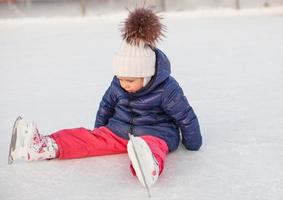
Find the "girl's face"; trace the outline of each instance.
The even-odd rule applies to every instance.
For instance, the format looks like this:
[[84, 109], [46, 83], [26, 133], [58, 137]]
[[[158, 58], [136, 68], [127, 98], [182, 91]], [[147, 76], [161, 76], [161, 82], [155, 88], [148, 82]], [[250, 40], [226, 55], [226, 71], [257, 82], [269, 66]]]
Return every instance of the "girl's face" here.
[[121, 87], [125, 90], [130, 93], [134, 93], [141, 89], [143, 86], [143, 78], [129, 77], [117, 77], [120, 83]]

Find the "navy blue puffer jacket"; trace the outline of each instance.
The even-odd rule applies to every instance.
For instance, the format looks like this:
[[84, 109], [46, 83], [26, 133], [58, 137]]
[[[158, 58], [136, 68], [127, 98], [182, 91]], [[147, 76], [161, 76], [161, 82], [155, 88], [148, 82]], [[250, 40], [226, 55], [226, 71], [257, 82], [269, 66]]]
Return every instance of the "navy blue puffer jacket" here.
[[182, 142], [188, 150], [198, 150], [202, 143], [202, 139], [198, 119], [183, 93], [182, 89], [174, 78], [170, 76], [170, 64], [168, 59], [165, 54], [158, 49], [155, 49], [156, 57], [156, 72], [154, 76], [147, 86], [135, 93], [128, 93], [121, 87], [118, 79], [114, 77], [110, 86], [103, 97], [96, 117], [95, 127], [106, 126], [116, 134], [123, 138], [128, 139], [128, 134], [129, 132], [136, 136], [145, 135], [150, 135], [158, 137], [164, 140], [167, 144], [170, 151], [177, 149], [180, 139], [179, 129], [182, 134]]

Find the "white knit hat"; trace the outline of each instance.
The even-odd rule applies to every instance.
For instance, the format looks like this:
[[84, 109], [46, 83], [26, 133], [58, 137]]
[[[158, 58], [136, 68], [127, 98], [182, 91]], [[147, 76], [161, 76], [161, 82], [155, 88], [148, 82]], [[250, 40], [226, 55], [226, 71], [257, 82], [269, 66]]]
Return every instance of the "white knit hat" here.
[[113, 63], [113, 70], [115, 75], [122, 77], [144, 77], [144, 85], [149, 82], [151, 78], [155, 73], [156, 56], [154, 50], [151, 48], [164, 36], [163, 31], [165, 27], [160, 22], [160, 17], [150, 8], [143, 7], [141, 8], [137, 8], [131, 12], [129, 9], [129, 14], [127, 18], [123, 23], [123, 26], [121, 30], [123, 41], [122, 45], [118, 53], [114, 56]]
[[114, 75], [124, 77], [150, 77], [154, 75], [155, 73], [155, 67], [156, 57], [155, 52], [151, 49], [149, 45], [145, 45], [142, 41], [139, 45], [134, 45], [126, 43], [128, 42], [123, 41], [123, 43], [119, 52], [114, 56], [113, 63], [113, 67]]

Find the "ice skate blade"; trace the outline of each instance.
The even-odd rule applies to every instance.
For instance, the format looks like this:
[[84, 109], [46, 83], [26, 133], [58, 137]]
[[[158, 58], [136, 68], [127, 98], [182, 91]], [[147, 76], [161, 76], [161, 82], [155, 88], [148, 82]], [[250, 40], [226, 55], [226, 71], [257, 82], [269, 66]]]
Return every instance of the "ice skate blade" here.
[[15, 149], [15, 147], [17, 139], [17, 126], [19, 122], [19, 121], [23, 119], [20, 115], [15, 121], [13, 126], [11, 139], [9, 151], [8, 162], [9, 165], [11, 165], [14, 161], [12, 154]]

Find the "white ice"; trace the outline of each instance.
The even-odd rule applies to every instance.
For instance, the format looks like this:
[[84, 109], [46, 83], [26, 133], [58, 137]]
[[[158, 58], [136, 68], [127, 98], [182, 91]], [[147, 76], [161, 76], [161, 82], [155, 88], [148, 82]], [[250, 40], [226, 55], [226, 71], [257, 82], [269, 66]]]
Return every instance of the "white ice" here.
[[[166, 38], [158, 46], [168, 55], [172, 65], [172, 75], [178, 80], [199, 118], [204, 144], [199, 152], [186, 151], [181, 144], [178, 150], [168, 155], [164, 172], [151, 190], [153, 199], [163, 200], [167, 199], [212, 200], [283, 200], [283, 194], [283, 57], [283, 10], [274, 12], [235, 12], [223, 14], [198, 14], [184, 13], [164, 15], [167, 28]], [[96, 113], [101, 97], [112, 79], [111, 60], [121, 41], [118, 25], [124, 15], [112, 15], [106, 17], [35, 19], [0, 20], [0, 200], [63, 200], [147, 199], [147, 194], [136, 178], [131, 175], [129, 168], [129, 160], [126, 154], [61, 161], [57, 160], [34, 162], [17, 162], [9, 167], [7, 162], [8, 150], [13, 122], [18, 115], [37, 123], [41, 133], [48, 134], [64, 128], [80, 127], [93, 128]]]

